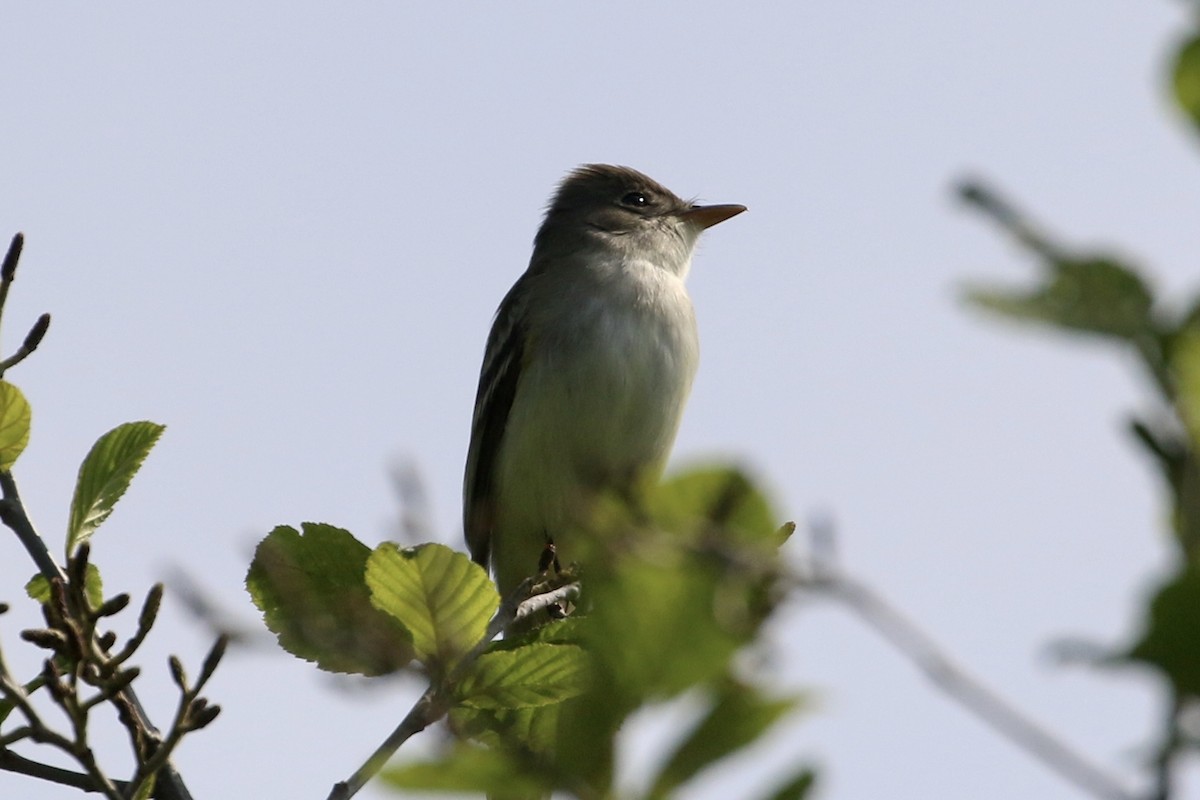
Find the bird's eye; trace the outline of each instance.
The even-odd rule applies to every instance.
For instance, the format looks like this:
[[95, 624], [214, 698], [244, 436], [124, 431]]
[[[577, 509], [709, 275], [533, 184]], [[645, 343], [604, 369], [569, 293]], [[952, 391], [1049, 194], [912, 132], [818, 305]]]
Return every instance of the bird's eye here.
[[621, 204], [632, 207], [639, 208], [649, 205], [649, 200], [644, 193], [635, 191], [625, 194], [621, 199]]

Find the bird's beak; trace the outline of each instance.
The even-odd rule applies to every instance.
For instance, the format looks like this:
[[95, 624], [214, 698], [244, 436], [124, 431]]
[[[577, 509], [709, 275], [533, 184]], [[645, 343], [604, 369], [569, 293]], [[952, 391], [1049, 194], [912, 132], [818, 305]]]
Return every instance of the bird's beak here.
[[713, 226], [747, 210], [745, 206], [737, 204], [721, 204], [719, 205], [695, 205], [681, 214], [681, 218], [697, 226], [701, 229], [706, 229]]

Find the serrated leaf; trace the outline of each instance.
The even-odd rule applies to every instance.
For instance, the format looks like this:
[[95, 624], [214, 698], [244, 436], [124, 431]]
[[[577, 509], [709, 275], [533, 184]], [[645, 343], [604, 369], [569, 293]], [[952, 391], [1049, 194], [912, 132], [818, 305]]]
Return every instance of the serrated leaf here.
[[1158, 590], [1150, 601], [1141, 636], [1125, 655], [1116, 660], [1141, 662], [1153, 667], [1162, 673], [1180, 695], [1200, 696], [1200, 565], [1191, 564], [1175, 575]]
[[551, 705], [510, 709], [480, 708], [457, 704], [448, 714], [449, 726], [459, 738], [495, 748], [512, 748], [545, 755], [550, 755], [560, 741], [559, 720], [566, 704]]
[[28, 443], [31, 425], [31, 407], [21, 391], [14, 385], [5, 381], [0, 381], [0, 471], [10, 470]]
[[102, 436], [93, 446], [80, 467], [70, 511], [67, 534], [67, 554], [72, 554], [78, 545], [89, 539], [99, 525], [107, 519], [118, 500], [122, 497], [148, 454], [160, 437], [166, 427], [152, 422], [142, 421], [122, 424]]
[[[85, 591], [88, 601], [93, 609], [97, 608], [104, 602], [102, 577], [98, 567], [94, 564], [89, 562], [86, 567], [85, 580]], [[50, 583], [42, 574], [37, 574], [26, 583], [25, 590], [29, 597], [40, 603], [46, 603], [50, 598]]]
[[505, 798], [538, 797], [550, 788], [547, 784], [523, 771], [516, 759], [508, 756], [504, 750], [459, 744], [438, 759], [389, 767], [381, 772], [382, 780], [393, 787], [410, 790], [467, 793], [487, 793], [498, 800]]
[[756, 741], [781, 717], [796, 705], [796, 699], [770, 699], [762, 696], [756, 689], [742, 684], [728, 683], [721, 687], [707, 714], [679, 744], [656, 778], [649, 793], [650, 798], [663, 798], [703, 770], [716, 764], [722, 759]]
[[1013, 319], [1041, 322], [1067, 329], [1130, 339], [1144, 334], [1150, 327], [1150, 312], [1153, 302], [1152, 293], [1136, 272], [1114, 260], [1102, 257], [1086, 259], [1063, 259], [1049, 264], [1049, 273], [1043, 283], [1028, 291], [977, 287], [967, 289], [966, 300], [981, 308]]
[[1200, 125], [1200, 37], [1193, 37], [1186, 41], [1178, 51], [1172, 71], [1172, 86], [1175, 100], [1195, 125]]
[[400, 622], [411, 632], [417, 659], [435, 671], [447, 668], [480, 642], [499, 604], [499, 597], [495, 587], [485, 571], [465, 555], [440, 544], [426, 544], [404, 550], [392, 543], [384, 543], [375, 549], [367, 561], [366, 580], [374, 606]]
[[549, 624], [541, 625], [528, 630], [516, 632], [506, 632], [505, 638], [491, 642], [487, 648], [488, 652], [513, 649], [539, 643], [558, 645], [582, 645], [587, 635], [582, 631], [588, 625], [588, 616], [581, 614], [577, 614]]
[[475, 662], [457, 689], [458, 701], [466, 705], [479, 708], [513, 709], [542, 706], [560, 702], [582, 694], [589, 684], [591, 664], [583, 648], [571, 645], [533, 644], [513, 649], [498, 650], [482, 654]]
[[364, 578], [371, 550], [348, 532], [330, 525], [303, 523], [301, 533], [288, 526], [278, 526], [258, 545], [245, 582], [254, 604], [262, 611], [268, 628], [277, 635], [280, 646], [297, 657], [314, 662], [321, 670], [379, 676], [404, 667], [414, 658], [410, 634], [400, 623], [374, 607]]

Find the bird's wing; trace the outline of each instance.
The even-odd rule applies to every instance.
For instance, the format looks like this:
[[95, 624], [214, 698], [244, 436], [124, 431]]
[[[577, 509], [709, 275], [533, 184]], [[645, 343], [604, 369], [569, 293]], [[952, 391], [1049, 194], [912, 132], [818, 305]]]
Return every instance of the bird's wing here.
[[521, 375], [527, 331], [522, 298], [527, 275], [519, 279], [505, 297], [498, 310], [489, 335], [478, 386], [464, 481], [464, 530], [469, 550], [473, 560], [487, 567], [491, 548], [491, 536], [495, 521], [496, 502], [494, 482], [497, 458]]

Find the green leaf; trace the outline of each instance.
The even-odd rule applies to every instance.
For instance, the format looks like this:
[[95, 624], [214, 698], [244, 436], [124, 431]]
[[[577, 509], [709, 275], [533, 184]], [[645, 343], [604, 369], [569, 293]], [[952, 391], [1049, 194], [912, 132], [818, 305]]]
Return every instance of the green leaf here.
[[513, 649], [498, 650], [482, 654], [476, 661], [457, 689], [458, 702], [478, 708], [511, 709], [549, 705], [580, 695], [587, 688], [591, 663], [584, 650], [572, 645], [533, 644]]
[[1183, 314], [1179, 322], [1179, 328], [1181, 331], [1188, 328], [1200, 328], [1200, 295], [1192, 299], [1190, 307], [1187, 312]]
[[0, 471], [9, 471], [28, 443], [31, 423], [31, 407], [21, 391], [14, 385], [5, 381], [0, 381]]
[[[1197, 460], [1197, 450], [1191, 443], [1191, 434], [1182, 435], [1173, 421], [1168, 425], [1134, 418], [1131, 422], [1131, 430], [1140, 443], [1152, 454], [1171, 493], [1172, 505], [1171, 521], [1177, 538], [1188, 559], [1200, 552], [1200, 464]], [[1189, 413], [1181, 408], [1180, 415], [1186, 417]]]
[[781, 786], [766, 799], [769, 800], [805, 800], [809, 797], [816, 782], [816, 774], [810, 767], [804, 767], [796, 775]]
[[440, 544], [426, 544], [404, 550], [392, 543], [383, 543], [369, 556], [366, 571], [366, 581], [374, 606], [402, 623], [411, 633], [417, 659], [432, 669], [446, 669], [480, 642], [499, 604], [499, 597], [494, 585], [484, 570], [465, 555]]
[[621, 557], [614, 563], [589, 565], [584, 584], [586, 605], [591, 611], [578, 628], [585, 649], [596, 662], [592, 688], [580, 698], [568, 701], [560, 720], [555, 759], [575, 774], [587, 775], [593, 785], [604, 786], [611, 780], [614, 736], [629, 713], [649, 702], [668, 698], [693, 687], [719, 681], [733, 670], [733, 659], [742, 646], [753, 639], [763, 618], [747, 611], [752, 600], [754, 580], [742, 575], [739, 567], [687, 547], [677, 538], [675, 551], [656, 544], [648, 557]]
[[542, 706], [532, 706], [516, 709], [481, 708], [457, 704], [448, 714], [449, 726], [459, 738], [499, 749], [510, 748], [550, 756], [560, 742], [559, 719], [568, 704], [554, 704]]
[[1200, 36], [1195, 36], [1185, 42], [1178, 52], [1172, 72], [1172, 86], [1176, 102], [1194, 124], [1200, 125]]
[[70, 511], [67, 535], [67, 553], [72, 554], [78, 545], [89, 539], [93, 533], [110, 515], [116, 503], [123, 495], [148, 454], [163, 433], [164, 426], [146, 421], [122, 424], [102, 436], [94, 445], [80, 467]]
[[[102, 577], [98, 567], [94, 564], [89, 562], [86, 569], [85, 580], [85, 592], [92, 609], [98, 608], [104, 602]], [[37, 574], [27, 582], [25, 589], [28, 596], [38, 602], [44, 604], [50, 600], [50, 583], [42, 574]]]
[[598, 660], [612, 686], [608, 687], [636, 705], [648, 699], [667, 698], [692, 686], [725, 675], [730, 658], [744, 640], [745, 631], [729, 628], [716, 612], [719, 578], [718, 569], [682, 559], [659, 562], [633, 561], [622, 565], [613, 576], [589, 574], [589, 590], [594, 610], [582, 628], [587, 648]]
[[545, 782], [523, 771], [515, 758], [509, 757], [504, 750], [460, 744], [436, 760], [404, 764], [387, 768], [381, 772], [382, 781], [396, 788], [418, 791], [468, 793], [487, 793], [495, 799], [539, 797], [550, 788]]
[[581, 613], [527, 630], [518, 632], [505, 632], [505, 638], [492, 642], [488, 648], [489, 652], [516, 648], [538, 643], [561, 645], [581, 645], [585, 640], [585, 634], [581, 631], [587, 626], [589, 618]]
[[730, 682], [721, 687], [708, 713], [679, 745], [663, 767], [653, 784], [649, 794], [650, 798], [663, 798], [706, 768], [713, 766], [723, 758], [756, 741], [781, 717], [795, 706], [796, 699], [767, 699], [752, 687]]
[[[762, 492], [738, 469], [711, 467], [683, 473], [631, 502], [619, 497], [605, 498], [592, 520], [589, 534], [570, 541], [571, 556], [582, 564], [582, 596], [578, 605], [588, 613], [568, 620], [570, 640], [577, 641], [593, 662], [588, 692], [547, 708], [560, 710], [552, 741], [556, 770], [580, 778], [601, 797], [614, 780], [614, 738], [631, 711], [691, 689], [719, 684], [734, 670], [733, 661], [741, 647], [753, 640], [778, 596], [780, 526]], [[483, 727], [487, 721], [481, 712], [474, 720]], [[580, 555], [584, 538], [590, 547]]]
[[1151, 600], [1141, 636], [1125, 655], [1117, 659], [1144, 663], [1160, 671], [1180, 695], [1200, 696], [1200, 565], [1190, 564], [1174, 576], [1160, 588]]
[[414, 659], [410, 633], [400, 624], [374, 607], [364, 577], [371, 550], [345, 530], [327, 525], [304, 522], [301, 533], [288, 526], [278, 526], [258, 545], [245, 583], [255, 605], [262, 611], [268, 628], [277, 635], [281, 647], [299, 658], [314, 662], [322, 670], [367, 675], [381, 675], [402, 668]]
[[1027, 291], [976, 287], [967, 289], [966, 299], [978, 307], [1013, 319], [1040, 322], [1071, 330], [1131, 339], [1143, 334], [1151, 328], [1150, 312], [1153, 300], [1150, 290], [1136, 272], [1112, 259], [1099, 257], [1084, 259], [1060, 259], [1049, 264], [1049, 272], [1043, 284]]
[[1200, 450], [1200, 325], [1187, 327], [1178, 333], [1173, 339], [1170, 349], [1170, 367], [1176, 379], [1177, 403], [1181, 419], [1188, 433], [1193, 450]]
[[690, 470], [672, 477], [650, 493], [647, 503], [651, 518], [662, 528], [674, 532], [720, 528], [722, 538], [734, 537], [743, 542], [762, 542], [773, 549], [778, 546], [779, 523], [764, 493], [741, 470], [724, 466], [712, 466]]

